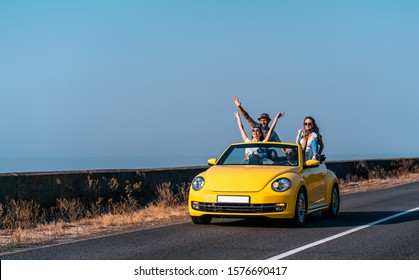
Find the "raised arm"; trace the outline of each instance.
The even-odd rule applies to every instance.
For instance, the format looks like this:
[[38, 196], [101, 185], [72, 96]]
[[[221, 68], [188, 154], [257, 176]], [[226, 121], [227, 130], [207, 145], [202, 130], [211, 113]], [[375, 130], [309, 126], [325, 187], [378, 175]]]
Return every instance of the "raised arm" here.
[[247, 135], [243, 127], [243, 126], [240, 116], [238, 112], [233, 112], [234, 116], [236, 117], [239, 129], [244, 142], [245, 142], [247, 138], [248, 139]]
[[239, 111], [243, 116], [252, 128], [254, 127], [256, 123], [244, 109], [242, 108], [241, 103], [236, 95], [235, 97], [234, 95], [234, 100], [235, 104]]
[[275, 127], [277, 123], [278, 119], [284, 115], [284, 112], [279, 112], [275, 117], [272, 124], [263, 141], [264, 142], [268, 142]]

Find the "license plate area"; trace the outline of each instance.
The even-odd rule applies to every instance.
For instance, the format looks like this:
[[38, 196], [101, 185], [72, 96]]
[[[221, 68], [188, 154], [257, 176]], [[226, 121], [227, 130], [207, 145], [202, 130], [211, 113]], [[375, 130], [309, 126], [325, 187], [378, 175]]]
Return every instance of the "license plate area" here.
[[234, 203], [249, 204], [250, 202], [250, 197], [248, 196], [217, 196], [217, 203]]

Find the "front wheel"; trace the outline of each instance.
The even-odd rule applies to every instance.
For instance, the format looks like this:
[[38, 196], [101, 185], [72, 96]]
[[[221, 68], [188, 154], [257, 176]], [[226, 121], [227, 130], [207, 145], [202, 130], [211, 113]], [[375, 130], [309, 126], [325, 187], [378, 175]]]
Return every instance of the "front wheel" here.
[[294, 218], [293, 219], [293, 223], [294, 225], [299, 227], [304, 226], [306, 220], [307, 208], [307, 198], [304, 189], [300, 189], [298, 193], [296, 202]]
[[194, 224], [209, 224], [211, 222], [212, 218], [211, 216], [191, 216], [191, 219]]
[[327, 210], [323, 212], [322, 213], [323, 216], [329, 218], [333, 218], [337, 216], [339, 211], [340, 205], [340, 199], [338, 187], [336, 184], [333, 187], [331, 194], [331, 199], [330, 204], [328, 210]]

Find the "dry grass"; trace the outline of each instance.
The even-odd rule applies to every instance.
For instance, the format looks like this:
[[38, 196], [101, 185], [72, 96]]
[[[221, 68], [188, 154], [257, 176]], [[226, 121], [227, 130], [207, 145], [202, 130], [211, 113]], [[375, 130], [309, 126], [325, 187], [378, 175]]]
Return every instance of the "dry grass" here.
[[374, 178], [365, 180], [353, 181], [349, 181], [339, 180], [339, 184], [341, 193], [350, 193], [375, 190], [381, 189], [388, 188], [409, 183], [414, 182], [419, 182], [419, 173], [415, 173], [413, 174], [401, 175], [400, 177], [394, 178]]
[[419, 167], [414, 159], [401, 159], [394, 162], [390, 171], [386, 171], [381, 167], [374, 167], [371, 171], [365, 161], [360, 161], [355, 168], [357, 174], [350, 176], [348, 176], [344, 179], [339, 179], [339, 184], [341, 193], [356, 192], [361, 191], [381, 189], [411, 182], [415, 182], [419, 181]]
[[[172, 223], [188, 221], [189, 217], [187, 209], [188, 188], [186, 184], [179, 187], [175, 194], [172, 190], [171, 183], [164, 183], [157, 186], [158, 198], [146, 206], [140, 207], [137, 200], [132, 197], [132, 190], [139, 186], [135, 186], [126, 189], [127, 197], [117, 202], [109, 199], [103, 208], [104, 201], [100, 199], [88, 207], [84, 206], [79, 200], [75, 199], [70, 200], [60, 199], [56, 201], [56, 206], [47, 210], [41, 209], [39, 205], [32, 201], [12, 201], [6, 205], [0, 205], [1, 228], [0, 233], [0, 250], [4, 251], [19, 247], [37, 244], [49, 243], [103, 234], [124, 229], [144, 229]], [[419, 171], [416, 167], [412, 170], [407, 169], [406, 164], [394, 172], [389, 173], [379, 169], [370, 171], [368, 179], [353, 177], [339, 180], [340, 189], [341, 193], [365, 191], [386, 188], [411, 182], [419, 182]]]
[[1, 226], [0, 249], [5, 250], [20, 246], [47, 243], [107, 233], [111, 231], [133, 228], [147, 228], [187, 219], [187, 206], [188, 188], [186, 184], [179, 187], [177, 193], [172, 192], [171, 183], [163, 183], [157, 187], [158, 199], [143, 207], [139, 206], [138, 201], [131, 196], [131, 189], [127, 189], [128, 197], [114, 203], [112, 199], [108, 199], [106, 208], [100, 206], [104, 203], [101, 199], [97, 202], [90, 205], [89, 210], [77, 199], [68, 200], [64, 199], [57, 199], [55, 207], [41, 211], [39, 205], [32, 201], [12, 201], [7, 205], [0, 205]]

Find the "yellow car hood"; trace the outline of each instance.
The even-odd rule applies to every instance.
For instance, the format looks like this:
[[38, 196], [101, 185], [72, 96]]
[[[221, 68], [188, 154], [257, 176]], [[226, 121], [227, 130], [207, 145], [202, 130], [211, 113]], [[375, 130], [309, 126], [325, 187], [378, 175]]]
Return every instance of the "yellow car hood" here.
[[261, 190], [273, 179], [280, 174], [289, 171], [294, 167], [287, 167], [255, 166], [214, 166], [206, 171], [206, 183], [212, 191], [233, 192], [256, 192]]

